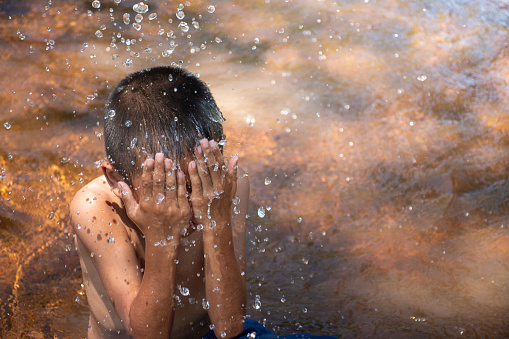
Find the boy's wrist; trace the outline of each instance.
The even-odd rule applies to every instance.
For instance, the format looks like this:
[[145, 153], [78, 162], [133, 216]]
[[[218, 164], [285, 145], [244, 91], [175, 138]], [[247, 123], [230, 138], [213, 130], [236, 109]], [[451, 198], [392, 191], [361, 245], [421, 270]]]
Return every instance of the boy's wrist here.
[[169, 232], [164, 232], [161, 230], [155, 230], [151, 232], [146, 232], [145, 237], [145, 242], [147, 246], [164, 247], [168, 247], [177, 248], [180, 243], [180, 237], [179, 233], [173, 234]]

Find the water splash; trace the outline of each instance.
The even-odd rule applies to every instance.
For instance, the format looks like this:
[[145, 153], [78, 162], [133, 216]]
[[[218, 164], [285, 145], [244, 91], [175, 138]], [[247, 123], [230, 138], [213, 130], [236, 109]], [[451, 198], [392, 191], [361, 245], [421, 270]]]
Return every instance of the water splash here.
[[140, 2], [134, 5], [133, 6], [133, 10], [137, 13], [143, 14], [147, 12], [149, 9], [148, 5], [143, 2]]
[[160, 193], [158, 193], [155, 198], [155, 202], [156, 204], [160, 204], [165, 198], [164, 194]]
[[258, 215], [260, 218], [264, 218], [266, 213], [265, 210], [265, 209], [262, 205], [258, 210]]
[[256, 295], [255, 298], [254, 305], [253, 303], [253, 308], [256, 310], [260, 310], [262, 305], [261, 300], [260, 295]]

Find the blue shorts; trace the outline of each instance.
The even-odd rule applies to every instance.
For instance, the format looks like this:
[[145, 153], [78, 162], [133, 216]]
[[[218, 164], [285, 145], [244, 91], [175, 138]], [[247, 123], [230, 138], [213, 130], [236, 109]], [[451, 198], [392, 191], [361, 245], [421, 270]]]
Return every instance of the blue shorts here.
[[[233, 339], [248, 339], [252, 338], [261, 339], [338, 339], [337, 337], [325, 335], [318, 335], [298, 334], [279, 336], [275, 334], [269, 330], [259, 323], [247, 317], [245, 324], [243, 332]], [[208, 334], [203, 337], [203, 339], [218, 339], [211, 330]], [[256, 336], [251, 335], [249, 334], [256, 333]]]

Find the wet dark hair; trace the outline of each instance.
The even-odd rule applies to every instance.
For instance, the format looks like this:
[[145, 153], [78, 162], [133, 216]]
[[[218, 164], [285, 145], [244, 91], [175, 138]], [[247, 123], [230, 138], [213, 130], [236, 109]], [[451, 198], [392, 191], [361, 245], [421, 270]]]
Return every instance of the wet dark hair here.
[[180, 68], [167, 66], [148, 69], [131, 74], [122, 80], [113, 90], [105, 107], [104, 135], [107, 158], [128, 185], [132, 185], [132, 177], [141, 174], [141, 165], [147, 156], [160, 152], [178, 163], [183, 156], [194, 154], [194, 148], [202, 138], [219, 141], [223, 139], [222, 124], [225, 120], [217, 106], [206, 84], [195, 76]]

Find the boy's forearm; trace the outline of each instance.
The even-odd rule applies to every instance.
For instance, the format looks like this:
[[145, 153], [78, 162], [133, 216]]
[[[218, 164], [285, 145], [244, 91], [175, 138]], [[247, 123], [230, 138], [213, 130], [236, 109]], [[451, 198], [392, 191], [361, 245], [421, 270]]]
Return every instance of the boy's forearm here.
[[146, 238], [145, 263], [144, 274], [140, 289], [131, 306], [129, 315], [130, 321], [130, 330], [132, 338], [168, 338], [172, 329], [174, 314], [174, 297], [176, 282], [176, 265], [177, 253], [179, 242], [175, 241], [155, 245], [154, 239]]
[[[244, 325], [246, 298], [245, 281], [242, 275], [235, 256], [232, 233], [231, 228], [227, 222], [225, 225], [217, 225], [211, 230], [208, 225], [204, 225], [204, 241], [206, 297], [209, 303], [209, 316], [215, 327], [214, 331], [217, 337], [222, 338], [227, 338], [234, 337], [242, 331]], [[222, 336], [225, 332], [226, 336]]]

